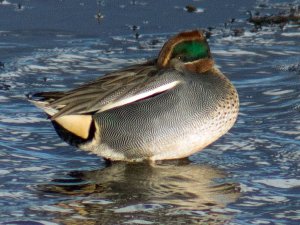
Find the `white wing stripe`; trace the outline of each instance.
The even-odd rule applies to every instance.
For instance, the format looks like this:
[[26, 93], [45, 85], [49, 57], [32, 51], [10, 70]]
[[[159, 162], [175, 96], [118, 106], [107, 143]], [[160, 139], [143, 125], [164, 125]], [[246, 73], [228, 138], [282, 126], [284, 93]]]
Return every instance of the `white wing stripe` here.
[[137, 95], [132, 96], [128, 98], [123, 99], [119, 101], [114, 102], [106, 105], [97, 112], [100, 112], [107, 111], [107, 110], [118, 107], [124, 105], [134, 102], [135, 102], [141, 99], [146, 98], [157, 93], [163, 92], [167, 90], [171, 89], [176, 86], [181, 82], [179, 81], [173, 81], [173, 82], [166, 84], [154, 89], [147, 92], [144, 92]]

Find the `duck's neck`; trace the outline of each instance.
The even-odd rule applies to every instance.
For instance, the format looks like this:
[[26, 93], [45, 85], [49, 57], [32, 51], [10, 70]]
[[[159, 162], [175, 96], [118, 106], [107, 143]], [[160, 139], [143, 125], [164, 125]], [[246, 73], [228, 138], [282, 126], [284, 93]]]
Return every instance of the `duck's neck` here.
[[168, 66], [169, 68], [173, 68], [179, 71], [183, 71], [186, 70], [190, 72], [195, 73], [201, 74], [214, 69], [214, 61], [211, 59], [205, 59], [199, 60], [196, 62], [184, 63], [180, 61], [181, 60], [175, 58], [175, 59], [170, 60], [170, 62]]
[[199, 73], [203, 73], [208, 71], [214, 67], [214, 61], [211, 59], [202, 59], [195, 62], [187, 63], [184, 64], [184, 65], [187, 70], [191, 72]]

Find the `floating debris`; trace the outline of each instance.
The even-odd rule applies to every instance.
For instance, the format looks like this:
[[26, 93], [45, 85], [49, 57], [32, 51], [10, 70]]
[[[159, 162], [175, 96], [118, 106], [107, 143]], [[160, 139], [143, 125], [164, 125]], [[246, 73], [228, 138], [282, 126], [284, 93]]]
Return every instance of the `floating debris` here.
[[135, 34], [135, 38], [136, 40], [139, 39], [140, 35], [137, 31]]
[[96, 15], [94, 16], [98, 23], [102, 22], [101, 21], [104, 17], [104, 16], [100, 11], [100, 7], [98, 6], [105, 6], [104, 0], [103, 1], [99, 0], [97, 2], [97, 7], [98, 11]]
[[140, 26], [134, 25], [127, 25], [129, 24], [125, 25], [132, 31], [134, 36], [136, 40], [139, 39], [140, 35], [138, 32], [139, 29], [140, 31]]
[[190, 13], [200, 13], [204, 12], [204, 9], [195, 7], [196, 6], [190, 5], [188, 5], [184, 7], [184, 10]]
[[251, 11], [248, 11], [250, 18], [247, 20], [251, 23], [258, 27], [276, 24], [285, 24], [291, 22], [298, 24], [300, 24], [300, 13], [294, 9], [292, 9], [291, 8], [290, 13], [286, 14], [270, 15], [268, 15], [260, 16], [258, 12], [255, 16], [253, 16]]
[[240, 36], [244, 35], [245, 31], [245, 29], [241, 28], [236, 28], [232, 29], [232, 35], [236, 37], [240, 37]]
[[127, 25], [129, 24], [125, 25], [134, 32], [140, 29], [140, 26], [134, 25]]
[[235, 18], [232, 18], [228, 20], [224, 23], [224, 28], [226, 29], [228, 26], [229, 25], [234, 23], [235, 22]]
[[197, 8], [196, 7], [191, 5], [186, 5], [188, 6], [185, 6], [186, 11], [192, 13], [192, 12], [196, 12], [197, 10]]
[[16, 11], [20, 11], [24, 10], [25, 7], [20, 3], [16, 3], [18, 4], [14, 4], [15, 8]]
[[210, 27], [206, 29], [205, 28], [204, 32], [206, 39], [209, 39], [212, 35], [212, 29], [210, 29]]
[[148, 4], [147, 2], [141, 1], [133, 0], [129, 2], [131, 3], [129, 4], [133, 5], [137, 5], [144, 6]]
[[263, 3], [262, 3], [257, 6], [260, 8], [267, 8], [268, 7], [267, 4]]
[[105, 1], [103, 0], [98, 0], [97, 3], [98, 6], [105, 6]]
[[4, 90], [5, 91], [10, 90], [11, 87], [12, 86], [4, 83], [0, 83], [0, 90]]
[[104, 17], [104, 16], [105, 15], [101, 14], [100, 10], [95, 16], [95, 18], [99, 24], [101, 21]]
[[277, 70], [278, 69], [282, 71], [286, 71], [293, 72], [300, 74], [300, 63], [294, 63], [296, 64], [284, 65], [277, 66]]
[[152, 39], [149, 44], [152, 45], [156, 45], [160, 43], [161, 41], [157, 39]]
[[[264, 14], [260, 11], [247, 11], [249, 18], [245, 21], [247, 21], [255, 26], [248, 28], [243, 28], [239, 27], [241, 20], [237, 21], [236, 18], [230, 18], [224, 22], [224, 29], [221, 29], [212, 27], [208, 27], [204, 30], [207, 40], [214, 34], [220, 32], [222, 33], [223, 37], [239, 37], [245, 35], [245, 32], [249, 31], [253, 33], [259, 32], [263, 26], [273, 26], [271, 25], [277, 26], [282, 29], [287, 23], [299, 25], [300, 23], [300, 5], [290, 5], [284, 9], [286, 10], [279, 9], [277, 13], [271, 14]], [[295, 36], [299, 36], [298, 32], [291, 34], [283, 34], [286, 35]], [[294, 68], [294, 67], [290, 70], [297, 70], [299, 67]], [[264, 9], [267, 7], [258, 7]]]
[[140, 29], [140, 27], [135, 25], [134, 25], [130, 28], [132, 28], [132, 31], [136, 31], [136, 30]]
[[298, 104], [294, 106], [293, 107], [292, 109], [296, 111], [299, 111], [300, 113], [300, 104]]
[[248, 21], [258, 26], [274, 24], [278, 24], [291, 22], [295, 22], [300, 24], [300, 15], [273, 15], [269, 16], [260, 16], [250, 17]]

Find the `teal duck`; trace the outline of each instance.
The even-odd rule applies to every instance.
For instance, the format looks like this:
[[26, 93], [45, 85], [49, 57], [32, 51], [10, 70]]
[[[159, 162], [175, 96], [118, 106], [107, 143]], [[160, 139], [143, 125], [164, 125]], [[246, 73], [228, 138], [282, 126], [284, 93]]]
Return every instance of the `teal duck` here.
[[239, 108], [239, 99], [236, 89], [220, 70], [215, 67], [208, 43], [202, 31], [195, 30], [180, 33], [168, 40], [163, 46], [157, 59], [135, 65], [110, 73], [91, 82], [65, 92], [44, 92], [35, 94], [31, 101], [48, 114], [59, 136], [68, 143], [81, 149], [95, 154], [111, 161], [140, 161], [147, 160], [151, 161], [184, 158], [203, 149], [226, 133], [235, 123]]

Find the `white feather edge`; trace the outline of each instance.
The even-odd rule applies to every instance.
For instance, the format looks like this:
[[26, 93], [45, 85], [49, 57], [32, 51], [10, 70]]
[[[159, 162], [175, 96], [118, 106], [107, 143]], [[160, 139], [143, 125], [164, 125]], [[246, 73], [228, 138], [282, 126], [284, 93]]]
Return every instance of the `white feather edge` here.
[[35, 106], [41, 109], [47, 113], [48, 115], [52, 116], [58, 112], [58, 110], [51, 107], [47, 106], [49, 104], [48, 102], [38, 101], [33, 100], [29, 100], [29, 102], [33, 103]]
[[101, 108], [98, 112], [103, 112], [117, 107], [135, 102], [141, 99], [146, 98], [157, 93], [163, 92], [173, 88], [178, 85], [182, 81], [173, 81], [173, 82], [163, 85], [149, 91], [138, 94], [124, 99], [122, 99], [119, 101], [113, 102], [108, 104]]
[[[173, 88], [178, 85], [182, 81], [173, 81], [173, 82], [163, 85], [149, 91], [138, 94], [115, 102], [110, 103], [101, 108], [98, 112], [103, 112], [117, 107], [135, 102], [141, 99], [146, 98], [157, 93], [163, 92]], [[29, 100], [32, 103], [37, 107], [41, 109], [46, 113], [51, 116], [55, 115], [59, 110], [53, 108], [48, 106], [48, 104], [50, 103], [41, 101]]]

